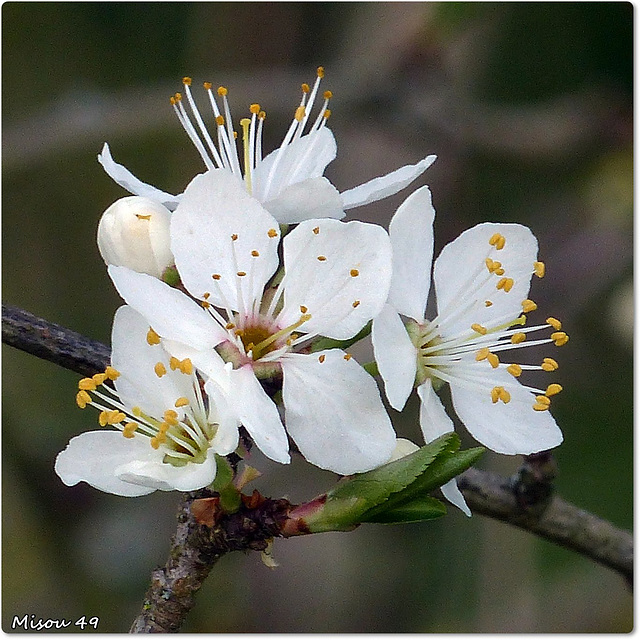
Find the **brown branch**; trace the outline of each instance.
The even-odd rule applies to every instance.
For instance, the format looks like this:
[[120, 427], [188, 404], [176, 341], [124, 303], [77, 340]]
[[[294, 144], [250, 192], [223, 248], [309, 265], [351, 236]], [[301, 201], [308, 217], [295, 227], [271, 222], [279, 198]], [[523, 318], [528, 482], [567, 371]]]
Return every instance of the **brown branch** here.
[[[525, 458], [523, 466], [515, 477], [509, 478], [471, 468], [459, 477], [459, 485], [472, 511], [513, 525], [559, 545], [573, 550], [621, 574], [631, 583], [633, 567], [633, 540], [632, 535], [552, 494], [552, 481], [555, 474], [555, 466], [550, 454], [543, 453]], [[180, 507], [177, 531], [172, 542], [171, 554], [164, 568], [154, 571], [143, 609], [131, 628], [131, 632], [164, 632], [177, 631], [194, 603], [195, 594], [218, 559], [231, 550], [264, 550], [268, 539], [281, 535], [287, 512], [291, 505], [285, 500], [264, 499], [257, 504], [246, 500], [238, 513], [218, 517], [207, 526], [198, 522], [191, 510], [193, 500], [213, 495], [205, 490], [185, 495]], [[104, 369], [109, 360], [109, 349], [104, 345], [58, 325], [53, 324], [17, 308], [3, 305], [3, 342], [84, 375], [89, 375]]]

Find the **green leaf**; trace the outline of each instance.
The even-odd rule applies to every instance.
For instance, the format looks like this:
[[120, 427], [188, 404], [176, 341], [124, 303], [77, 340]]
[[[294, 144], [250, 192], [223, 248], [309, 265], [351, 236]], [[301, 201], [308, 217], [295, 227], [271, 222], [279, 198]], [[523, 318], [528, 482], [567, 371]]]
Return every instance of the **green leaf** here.
[[407, 523], [418, 522], [437, 518], [446, 515], [447, 510], [444, 504], [438, 499], [428, 496], [420, 496], [408, 502], [395, 507], [385, 509], [381, 509], [377, 515], [371, 511], [372, 515], [366, 514], [362, 522], [389, 524]]
[[226, 458], [216, 454], [216, 476], [213, 483], [213, 489], [218, 492], [220, 499], [220, 506], [222, 510], [228, 513], [234, 513], [239, 509], [241, 502], [240, 492], [233, 483], [233, 470]]

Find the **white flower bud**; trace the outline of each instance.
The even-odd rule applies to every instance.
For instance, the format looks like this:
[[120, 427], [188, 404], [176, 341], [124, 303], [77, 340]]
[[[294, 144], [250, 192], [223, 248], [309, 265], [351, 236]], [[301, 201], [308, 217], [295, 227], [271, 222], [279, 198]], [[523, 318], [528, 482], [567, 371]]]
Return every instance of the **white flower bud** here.
[[165, 269], [175, 263], [170, 248], [170, 238], [169, 231], [171, 212], [159, 202], [144, 197], [130, 196], [119, 199], [104, 212], [98, 225], [97, 240], [100, 253], [107, 265], [124, 266], [138, 272], [161, 278]]

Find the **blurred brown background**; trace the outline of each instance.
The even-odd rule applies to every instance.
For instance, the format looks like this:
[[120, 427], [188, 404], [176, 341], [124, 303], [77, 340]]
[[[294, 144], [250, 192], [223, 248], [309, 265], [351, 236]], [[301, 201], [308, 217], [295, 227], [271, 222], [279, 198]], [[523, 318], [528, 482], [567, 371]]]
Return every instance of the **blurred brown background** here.
[[[561, 318], [572, 340], [558, 355], [563, 393], [554, 403], [554, 413], [566, 436], [556, 455], [561, 470], [556, 486], [563, 497], [623, 527], [632, 527], [632, 233], [633, 227], [632, 154], [633, 6], [629, 3], [4, 3], [3, 8], [3, 300], [108, 343], [113, 313], [120, 303], [96, 248], [95, 233], [100, 213], [125, 192], [109, 180], [95, 159], [106, 140], [116, 159], [144, 181], [177, 193], [204, 167], [174, 116], [168, 100], [184, 74], [228, 86], [236, 120], [257, 100], [267, 111], [265, 151], [279, 144], [299, 97], [299, 83], [312, 81], [318, 64], [326, 66], [326, 87], [334, 92], [331, 123], [340, 151], [326, 174], [342, 190], [434, 152], [440, 158], [416, 184], [430, 184], [437, 212], [436, 251], [468, 227], [484, 220], [527, 223], [538, 237], [548, 276], [534, 283], [532, 295], [544, 313]], [[621, 578], [583, 558], [478, 515], [469, 520], [452, 508], [447, 517], [435, 522], [394, 527], [364, 526], [350, 534], [325, 534], [275, 543], [276, 570], [264, 568], [257, 554], [224, 557], [200, 593], [184, 631], [249, 632], [625, 632], [632, 628], [632, 598]], [[78, 375], [3, 346], [3, 629], [8, 632], [14, 615], [75, 619], [81, 615], [100, 617], [99, 632], [126, 631], [141, 604], [151, 570], [165, 559], [178, 496], [165, 493], [131, 500], [104, 494], [86, 486], [64, 487], [52, 470], [55, 457], [73, 435], [95, 427], [95, 417], [73, 403]], [[265, 474], [255, 485], [267, 495], [306, 500], [335, 480], [299, 460], [287, 468], [257, 458], [254, 462]], [[351, 214], [385, 225], [408, 191]], [[518, 467], [519, 459], [486, 454], [479, 466], [509, 475]], [[418, 441], [416, 402], [401, 416], [393, 414], [400, 432]]]

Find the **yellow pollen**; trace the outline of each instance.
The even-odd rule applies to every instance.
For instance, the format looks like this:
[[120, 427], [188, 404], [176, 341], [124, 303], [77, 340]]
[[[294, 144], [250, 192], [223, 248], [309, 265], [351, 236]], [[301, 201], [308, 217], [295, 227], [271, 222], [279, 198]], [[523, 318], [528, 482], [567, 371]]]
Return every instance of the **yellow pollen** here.
[[525, 299], [521, 304], [524, 313], [528, 313], [537, 309], [537, 304], [531, 300], [529, 299]]
[[344, 360], [348, 361], [353, 357], [352, 354], [351, 354], [348, 353], [343, 356]]
[[317, 75], [319, 78], [323, 78], [325, 73], [324, 67], [320, 66], [317, 69]]
[[203, 87], [208, 91], [212, 89], [212, 83], [210, 82], [203, 82]]
[[252, 256], [255, 257], [259, 257], [260, 254], [259, 253], [257, 250], [252, 250], [251, 253]]
[[499, 290], [502, 289], [508, 293], [513, 286], [514, 282], [512, 278], [502, 277], [498, 282], [495, 288]]
[[79, 408], [83, 409], [91, 402], [91, 398], [89, 394], [84, 390], [79, 390], [76, 396], [76, 402]]
[[78, 389], [83, 390], [92, 391], [96, 389], [96, 384], [92, 378], [82, 378], [78, 383]]
[[493, 369], [497, 368], [499, 365], [499, 359], [497, 355], [493, 353], [489, 353], [487, 356], [487, 359]]
[[161, 340], [160, 341], [160, 336], [151, 328], [150, 327], [146, 335], [146, 340], [149, 345], [155, 345], [160, 344]]
[[320, 355], [318, 359], [320, 363], [323, 363], [325, 361], [325, 357], [327, 357], [323, 354], [324, 355]]
[[519, 344], [525, 341], [526, 339], [526, 334], [521, 332], [519, 332], [512, 335], [510, 340], [512, 344]]
[[218, 95], [222, 97], [227, 95], [229, 93], [228, 92], [227, 88], [223, 86], [219, 86], [217, 90]]
[[537, 261], [533, 263], [534, 271], [535, 275], [539, 278], [540, 278], [544, 277], [546, 268], [544, 263], [539, 261]]
[[317, 256], [317, 260], [321, 261], [325, 261], [328, 259], [325, 256], [321, 255], [319, 256]]
[[556, 331], [560, 330], [562, 325], [560, 321], [555, 318], [551, 317], [550, 317], [546, 319], [546, 323], [553, 327]]
[[190, 77], [185, 76], [184, 78], [183, 76], [182, 83], [185, 85], [190, 86], [192, 82], [192, 78]]
[[268, 235], [271, 238], [273, 238], [277, 236], [277, 232], [276, 229], [272, 229], [274, 228], [270, 229], [269, 228]]
[[324, 92], [323, 96], [325, 100], [328, 100], [332, 98], [333, 96], [332, 92], [329, 90], [328, 90]]
[[558, 362], [551, 358], [544, 358], [541, 367], [543, 370], [549, 372], [557, 370], [559, 367]]
[[359, 306], [360, 305], [360, 301], [359, 300], [355, 300], [352, 304], [352, 307], [355, 308]]
[[309, 93], [310, 91], [310, 86], [306, 83], [302, 83], [301, 88], [303, 93]]
[[476, 332], [482, 335], [486, 335], [488, 330], [487, 329], [487, 328], [477, 323], [475, 323], [471, 325], [471, 329]]
[[92, 378], [96, 385], [98, 386], [103, 384], [107, 378], [106, 374], [104, 373], [98, 373], [100, 374], [95, 374]]
[[233, 241], [237, 241], [238, 239], [238, 234], [235, 234], [235, 233], [231, 235], [232, 242]]
[[242, 271], [238, 271], [236, 276], [243, 277], [247, 275], [246, 272]]
[[320, 229], [319, 227], [315, 227], [314, 229], [313, 227], [313, 233], [317, 235], [318, 233], [319, 235]]
[[225, 120], [223, 116], [222, 115], [218, 115], [215, 119], [217, 125], [220, 126], [224, 126], [225, 122]]
[[356, 277], [359, 275], [359, 271], [356, 269], [351, 269], [350, 272], [350, 276], [352, 277]]
[[180, 363], [179, 367], [181, 372], [187, 375], [191, 375], [193, 372], [193, 365], [190, 359], [186, 358]]
[[167, 371], [165, 365], [161, 362], [159, 362], [154, 366], [154, 370], [157, 376], [160, 378], [167, 373]]
[[560, 384], [554, 383], [548, 386], [544, 394], [548, 397], [559, 394], [563, 389], [563, 388]]
[[565, 332], [561, 332], [556, 332], [552, 333], [550, 337], [554, 342], [555, 346], [561, 347], [569, 341], [569, 336]]
[[171, 370], [175, 370], [180, 367], [180, 362], [177, 358], [172, 356], [170, 359], [169, 363]]
[[542, 395], [537, 395], [536, 398], [537, 403], [540, 404], [546, 405], [547, 407], [550, 406], [551, 402], [550, 398], [546, 396]]
[[489, 244], [493, 246], [498, 250], [504, 248], [506, 240], [504, 236], [499, 233], [494, 233], [489, 240]]
[[522, 367], [519, 365], [514, 363], [514, 364], [509, 365], [507, 368], [508, 373], [515, 377], [519, 377], [522, 373]]
[[216, 281], [221, 279], [221, 275], [219, 274], [212, 274], [212, 279], [216, 280]]
[[486, 300], [484, 304], [485, 304], [485, 307], [489, 307], [493, 305], [492, 301], [488, 300]]
[[300, 122], [304, 119], [305, 113], [306, 111], [304, 106], [301, 105], [296, 109], [294, 117], [298, 122]]
[[151, 220], [151, 214], [148, 215], [136, 214], [136, 217], [140, 220]]
[[254, 103], [250, 105], [250, 112], [253, 114], [257, 115], [260, 111], [260, 105], [256, 103]]
[[189, 405], [189, 400], [185, 397], [180, 397], [175, 401], [174, 406], [177, 407], [181, 407]]
[[308, 308], [306, 306], [302, 305], [299, 306], [301, 313], [305, 314], [306, 312], [307, 314]]
[[480, 349], [476, 354], [475, 358], [477, 362], [487, 359], [490, 353], [489, 349], [485, 347], [485, 348]]

